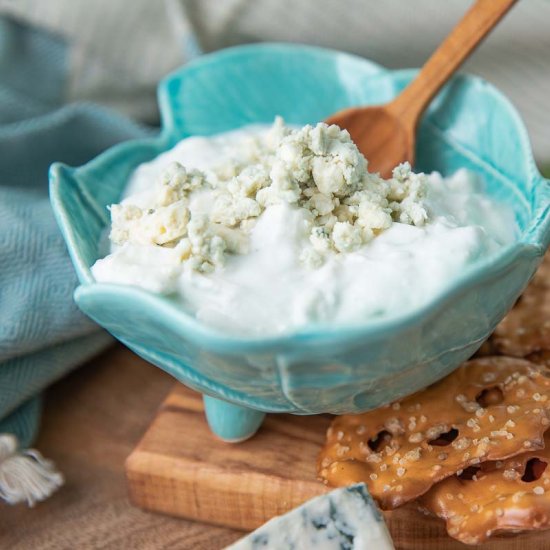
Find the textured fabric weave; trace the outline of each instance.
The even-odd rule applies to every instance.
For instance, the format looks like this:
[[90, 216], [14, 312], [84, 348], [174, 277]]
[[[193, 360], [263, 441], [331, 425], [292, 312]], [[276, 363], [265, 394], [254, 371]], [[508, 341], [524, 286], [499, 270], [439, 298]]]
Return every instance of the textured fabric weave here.
[[77, 283], [75, 274], [50, 206], [48, 194], [48, 168], [55, 160], [78, 166], [117, 142], [145, 135], [149, 131], [118, 115], [91, 105], [78, 104], [57, 108], [65, 100], [66, 48], [60, 39], [5, 19], [0, 21], [0, 69], [2, 74], [0, 89], [0, 432], [15, 432], [24, 446], [29, 444], [36, 432], [39, 413], [39, 393], [49, 384], [108, 345], [113, 339], [78, 311], [71, 297]]

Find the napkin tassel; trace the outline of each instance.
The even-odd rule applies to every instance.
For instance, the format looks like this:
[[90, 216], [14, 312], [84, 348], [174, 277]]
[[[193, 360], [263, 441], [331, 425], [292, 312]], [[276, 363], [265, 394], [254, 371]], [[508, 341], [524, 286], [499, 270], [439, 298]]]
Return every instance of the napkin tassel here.
[[37, 502], [44, 500], [62, 485], [64, 481], [62, 474], [57, 471], [53, 463], [45, 458], [37, 451], [33, 449], [23, 450], [18, 450], [18, 440], [13, 434], [0, 434], [0, 498], [10, 504], [14, 504], [26, 501], [31, 508]]

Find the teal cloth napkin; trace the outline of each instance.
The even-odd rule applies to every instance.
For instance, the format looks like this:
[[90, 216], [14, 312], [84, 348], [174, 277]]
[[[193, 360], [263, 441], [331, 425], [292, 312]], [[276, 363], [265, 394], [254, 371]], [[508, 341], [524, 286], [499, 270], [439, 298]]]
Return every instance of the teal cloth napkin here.
[[15, 433], [23, 446], [29, 445], [36, 434], [40, 415], [40, 395], [44, 388], [74, 367], [81, 364], [110, 344], [113, 339], [78, 311], [72, 297], [77, 280], [51, 209], [48, 196], [48, 168], [53, 161], [62, 161], [70, 165], [80, 165], [117, 142], [150, 134], [151, 130], [106, 109], [89, 104], [63, 105], [67, 65], [67, 46], [62, 40], [45, 32], [30, 28], [7, 18], [0, 18], [0, 432]]

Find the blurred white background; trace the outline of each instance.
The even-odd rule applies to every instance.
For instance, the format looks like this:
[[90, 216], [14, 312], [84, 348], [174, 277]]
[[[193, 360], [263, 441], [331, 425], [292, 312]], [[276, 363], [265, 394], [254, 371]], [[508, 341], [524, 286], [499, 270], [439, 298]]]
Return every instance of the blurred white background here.
[[[70, 49], [67, 100], [86, 99], [106, 104], [142, 121], [153, 123], [157, 121], [155, 90], [158, 79], [202, 50], [206, 52], [236, 44], [263, 41], [284, 41], [314, 44], [356, 53], [392, 68], [417, 67], [421, 65], [471, 4], [469, 0], [413, 0], [187, 0], [0, 0], [0, 13], [54, 31], [67, 39]], [[464, 70], [480, 75], [499, 87], [519, 109], [527, 125], [539, 163], [550, 164], [550, 0], [520, 0], [488, 39], [466, 64]]]

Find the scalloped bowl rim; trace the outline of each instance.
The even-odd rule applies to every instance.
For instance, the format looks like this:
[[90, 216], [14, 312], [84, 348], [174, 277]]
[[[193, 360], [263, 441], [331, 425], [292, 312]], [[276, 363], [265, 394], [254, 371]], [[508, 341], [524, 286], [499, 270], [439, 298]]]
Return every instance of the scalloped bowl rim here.
[[[205, 347], [231, 353], [240, 353], [270, 348], [293, 348], [297, 346], [313, 346], [321, 341], [335, 343], [376, 337], [383, 333], [397, 332], [417, 323], [419, 318], [429, 318], [434, 316], [458, 295], [511, 265], [523, 255], [543, 256], [545, 249], [543, 243], [534, 239], [534, 235], [547, 239], [550, 231], [550, 203], [529, 225], [530, 231], [525, 230], [515, 242], [502, 248], [498, 253], [467, 267], [452, 283], [423, 305], [401, 314], [372, 319], [362, 322], [333, 326], [319, 324], [267, 337], [227, 333], [203, 323], [168, 298], [133, 286], [96, 282], [91, 274], [90, 268], [81, 258], [73, 236], [71, 226], [59, 195], [59, 188], [64, 178], [63, 171], [71, 172], [103, 163], [112, 156], [117, 156], [126, 149], [153, 143], [160, 150], [173, 146], [172, 141], [183, 138], [171, 135], [174, 129], [168, 88], [172, 80], [185, 78], [194, 71], [207, 65], [225, 62], [231, 58], [269, 52], [306, 52], [326, 57], [340, 56], [370, 65], [380, 71], [372, 76], [388, 73], [411, 76], [417, 73], [415, 69], [391, 70], [353, 54], [318, 47], [273, 43], [232, 47], [200, 57], [168, 75], [159, 83], [158, 94], [162, 125], [158, 137], [131, 140], [115, 145], [80, 167], [72, 168], [60, 163], [54, 163], [50, 170], [50, 193], [54, 212], [68, 246], [69, 252], [82, 283], [75, 291], [76, 302], [101, 296], [123, 298], [136, 301], [163, 317], [182, 337], [191, 339]], [[536, 167], [526, 129], [517, 111], [507, 98], [492, 84], [488, 88], [508, 109], [513, 118], [522, 143], [522, 155], [526, 170], [534, 185], [550, 185], [550, 180], [545, 179]], [[486, 81], [473, 75], [462, 75], [473, 81]]]

